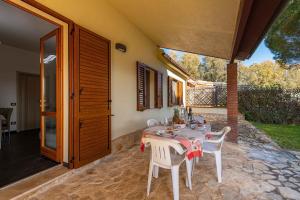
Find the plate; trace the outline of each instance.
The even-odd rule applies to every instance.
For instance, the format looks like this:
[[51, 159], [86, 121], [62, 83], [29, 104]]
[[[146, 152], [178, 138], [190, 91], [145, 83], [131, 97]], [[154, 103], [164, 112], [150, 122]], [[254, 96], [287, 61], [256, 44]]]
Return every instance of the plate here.
[[182, 129], [186, 127], [186, 124], [174, 124], [175, 127]]
[[166, 133], [165, 130], [159, 130], [155, 132], [156, 135], [161, 136]]

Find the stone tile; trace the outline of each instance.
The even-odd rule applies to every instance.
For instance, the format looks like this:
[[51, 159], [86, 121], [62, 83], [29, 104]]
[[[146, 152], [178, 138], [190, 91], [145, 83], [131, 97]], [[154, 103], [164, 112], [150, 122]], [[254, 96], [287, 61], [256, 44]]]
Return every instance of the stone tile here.
[[275, 186], [281, 186], [281, 183], [279, 181], [273, 180], [268, 180], [268, 184], [269, 183]]
[[291, 177], [289, 178], [289, 182], [295, 183], [299, 182], [299, 180], [295, 178]]
[[284, 176], [280, 175], [279, 174], [278, 179], [279, 181], [283, 182], [287, 180]]
[[290, 188], [294, 188], [292, 189], [297, 188], [297, 185], [293, 184], [295, 183], [287, 182], [282, 183], [285, 184], [283, 185]]
[[300, 193], [295, 190], [291, 189], [287, 187], [278, 187], [279, 193], [285, 198], [289, 199], [300, 200]]
[[285, 175], [289, 176], [295, 174], [289, 170], [283, 170], [280, 172], [284, 175]]
[[283, 198], [279, 195], [275, 193], [267, 193], [266, 196], [268, 199], [273, 200], [283, 200]]
[[272, 179], [276, 179], [277, 178], [273, 175], [266, 174], [262, 174], [261, 177], [261, 179], [266, 180]]
[[266, 182], [262, 182], [261, 185], [262, 190], [266, 192], [270, 192], [276, 189], [275, 188], [273, 185], [272, 185]]

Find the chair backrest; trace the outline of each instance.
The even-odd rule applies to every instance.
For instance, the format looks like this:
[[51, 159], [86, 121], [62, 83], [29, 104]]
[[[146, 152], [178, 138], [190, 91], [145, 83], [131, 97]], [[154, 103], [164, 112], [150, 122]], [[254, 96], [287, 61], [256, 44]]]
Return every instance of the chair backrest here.
[[10, 126], [10, 122], [12, 113], [13, 112], [13, 108], [0, 108], [0, 115], [3, 115], [5, 118], [5, 124], [6, 126]]
[[210, 143], [216, 145], [217, 150], [218, 149], [221, 149], [225, 138], [227, 134], [228, 133], [232, 130], [231, 129], [229, 126], [225, 126], [227, 127], [224, 127], [221, 131], [213, 133], [211, 134], [219, 137], [216, 139], [211, 139], [205, 140], [205, 142]]
[[171, 168], [172, 164], [170, 149], [171, 148], [173, 148], [177, 153], [181, 155], [185, 152], [181, 145], [178, 142], [178, 141], [167, 139], [160, 139], [150, 138], [146, 138], [144, 142], [151, 145], [151, 151], [152, 157], [151, 155], [152, 162], [159, 165], [160, 166], [168, 169]]
[[150, 127], [156, 126], [160, 124], [159, 123], [156, 119], [151, 119], [147, 120], [147, 126]]
[[232, 129], [228, 126], [225, 127], [221, 130], [222, 134], [221, 138], [219, 139], [220, 141], [220, 147], [222, 147], [224, 140], [228, 132], [229, 133], [231, 130]]

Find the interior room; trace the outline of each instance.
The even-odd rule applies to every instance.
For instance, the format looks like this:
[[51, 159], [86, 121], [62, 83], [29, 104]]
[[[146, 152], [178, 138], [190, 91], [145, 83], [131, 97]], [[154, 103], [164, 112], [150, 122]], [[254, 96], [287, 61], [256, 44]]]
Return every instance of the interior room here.
[[[16, 181], [57, 165], [57, 163], [41, 153], [41, 142], [46, 146], [53, 149], [56, 149], [56, 138], [55, 136], [56, 118], [52, 116], [56, 109], [56, 54], [57, 48], [56, 37], [52, 37], [58, 31], [58, 26], [44, 20], [7, 3], [0, 1], [0, 121], [1, 125], [0, 138], [0, 187], [10, 184]], [[41, 135], [41, 125], [47, 132], [42, 142]], [[40, 59], [42, 62], [44, 67], [42, 68], [40, 64]], [[43, 75], [41, 77], [41, 69], [43, 69]], [[45, 110], [40, 109], [44, 105]], [[42, 117], [41, 113], [47, 113]]]

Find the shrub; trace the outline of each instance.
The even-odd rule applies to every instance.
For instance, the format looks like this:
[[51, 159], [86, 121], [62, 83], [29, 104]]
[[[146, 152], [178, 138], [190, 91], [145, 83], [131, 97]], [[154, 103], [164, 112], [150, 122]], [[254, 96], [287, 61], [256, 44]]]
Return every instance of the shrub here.
[[296, 89], [284, 89], [280, 87], [257, 87], [243, 86], [239, 88], [239, 95], [238, 93], [239, 101], [239, 111], [244, 114], [246, 119], [248, 120], [265, 123], [285, 124], [298, 123], [300, 122], [300, 88]]

